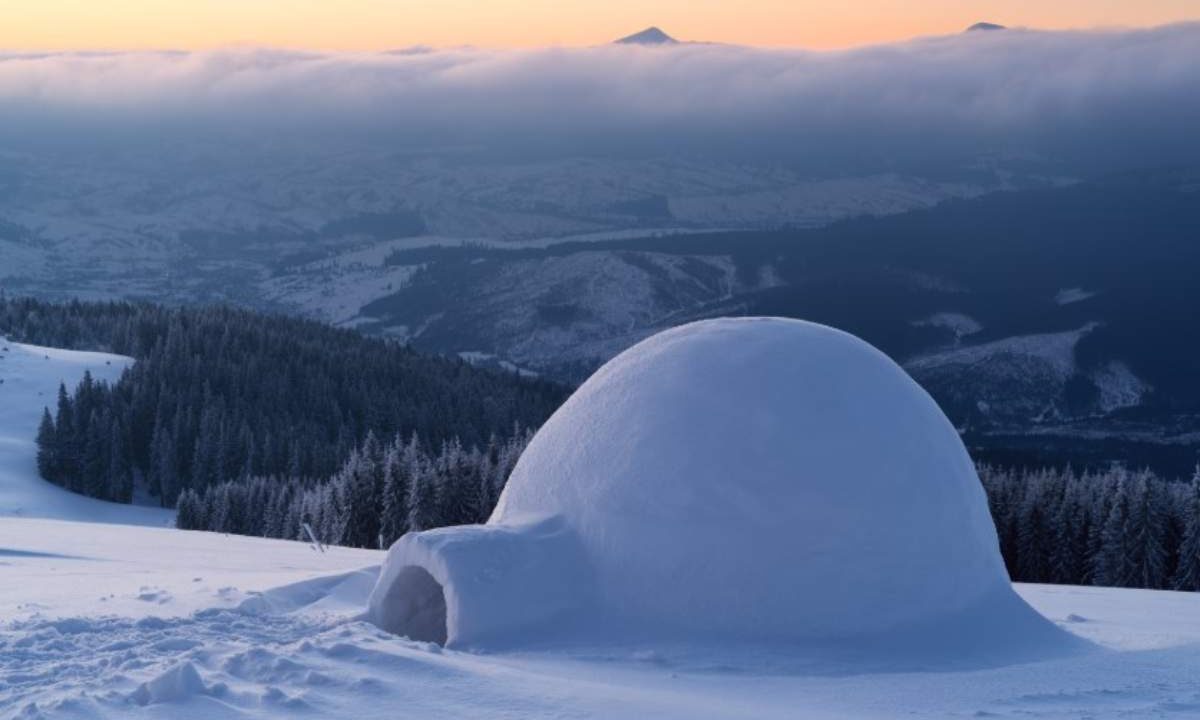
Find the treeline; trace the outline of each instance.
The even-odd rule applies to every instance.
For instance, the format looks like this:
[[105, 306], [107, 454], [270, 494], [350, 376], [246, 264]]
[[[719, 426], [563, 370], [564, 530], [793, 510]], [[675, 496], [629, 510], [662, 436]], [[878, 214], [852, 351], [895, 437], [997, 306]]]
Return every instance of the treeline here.
[[284, 479], [259, 477], [222, 483], [200, 491], [183, 490], [177, 504], [177, 526], [182, 529], [203, 530], [279, 538], [307, 540], [303, 524], [307, 523], [321, 543], [368, 548], [385, 548], [408, 531], [486, 521], [532, 432], [521, 430], [505, 440], [494, 438], [483, 448], [465, 448], [456, 440], [443, 443], [437, 452], [423, 446], [415, 436], [406, 441], [398, 435], [391, 443], [379, 443], [372, 433], [360, 448], [355, 449], [342, 468], [326, 481], [315, 483], [292, 478]]
[[[256, 478], [219, 484], [201, 492], [185, 491], [179, 498], [177, 527], [290, 539], [307, 539], [301, 524], [307, 522], [322, 543], [371, 548], [386, 547], [408, 531], [485, 521], [490, 515], [511, 472], [533, 433], [525, 430], [500, 441], [494, 437], [483, 450], [450, 441], [435, 452], [415, 438], [379, 443], [372, 434], [332, 478], [319, 482], [294, 479]], [[1069, 469], [1016, 470], [979, 467], [1007, 570], [1015, 581], [1200, 591], [1200, 470], [1190, 484], [1167, 481], [1148, 471], [1131, 472], [1123, 469], [1078, 474]]]
[[128, 502], [136, 485], [142, 484], [165, 506], [174, 506], [183, 489], [202, 490], [228, 481], [271, 476], [311, 480], [331, 477], [372, 432], [376, 437], [417, 436], [427, 448], [457, 442], [466, 447], [484, 447], [492, 435], [540, 425], [567, 395], [564, 387], [549, 382], [475, 368], [464, 361], [422, 354], [397, 344], [305, 320], [223, 307], [175, 308], [125, 303], [45, 303], [33, 300], [0, 298], [0, 330], [14, 340], [49, 346], [115, 352], [138, 360], [111, 386], [86, 377], [72, 393], [63, 388], [53, 413], [43, 417], [38, 454], [45, 479], [96, 497]]
[[1123, 469], [1078, 474], [1071, 470], [1019, 471], [982, 467], [980, 472], [1008, 571], [1014, 581], [1200, 591], [1200, 469], [1189, 483], [1165, 481], [1148, 471], [1131, 472]]
[[89, 372], [85, 374], [73, 397], [60, 384], [56, 412], [53, 417], [48, 408], [44, 410], [36, 440], [38, 449], [37, 462], [41, 477], [77, 493], [110, 501], [132, 503], [136, 470], [134, 466], [130, 435], [126, 426], [127, 418], [114, 412], [110, 389], [106, 384], [95, 382]]

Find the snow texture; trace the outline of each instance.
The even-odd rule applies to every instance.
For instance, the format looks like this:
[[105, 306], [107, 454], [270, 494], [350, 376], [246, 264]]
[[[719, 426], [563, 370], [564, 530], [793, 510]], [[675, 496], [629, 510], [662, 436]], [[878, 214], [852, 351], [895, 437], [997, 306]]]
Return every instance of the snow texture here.
[[[1200, 666], [1200, 594], [1031, 584], [1016, 587], [1017, 593], [1063, 629], [1104, 649], [988, 668], [963, 655], [941, 667], [880, 656], [871, 668], [844, 663], [847, 639], [809, 653], [807, 645], [708, 646], [702, 637], [664, 644], [642, 635], [579, 647], [475, 655], [395, 636], [360, 620], [384, 553], [336, 547], [321, 553], [301, 543], [86, 520], [136, 521], [142, 509], [113, 506], [67, 494], [34, 476], [32, 437], [40, 407], [38, 389], [76, 380], [88, 366], [96, 373], [119, 373], [118, 358], [8, 345], [2, 376], [6, 402], [0, 402], [0, 490], [26, 513], [74, 519], [40, 519], [0, 516], [0, 719], [51, 718], [201, 720], [304, 717], [420, 718], [784, 718], [883, 720], [903, 716], [925, 718], [1068, 718], [1193, 717], [1200, 714], [1195, 678]], [[481, 605], [495, 601], [507, 617], [521, 592], [547, 610], [544, 573], [577, 573], [582, 566], [554, 567], [586, 552], [566, 519], [514, 526], [517, 507], [506, 498], [512, 518], [484, 526], [409, 535], [459, 574], [451, 582]], [[765, 544], [773, 529], [738, 527], [739, 507], [714, 508], [703, 518], [727, 544], [739, 542], [734, 531], [763, 538], [762, 552], [735, 559], [761, 569], [770, 558], [786, 567], [811, 557], [814, 533], [798, 526], [783, 549]], [[942, 620], [906, 642], [916, 651], [960, 631], [971, 637], [1020, 633], [1004, 612], [971, 617], [971, 625]], [[814, 576], [793, 605], [797, 615], [811, 602], [835, 595], [860, 606], [883, 606], [889, 598], [872, 584], [857, 589]], [[618, 450], [599, 465], [616, 468], [636, 449]], [[700, 373], [703, 357], [687, 368], [655, 364], [652, 370]], [[509, 596], [483, 594], [510, 572]], [[667, 512], [657, 507], [625, 507], [630, 514]], [[649, 589], [664, 593], [674, 578], [668, 575]], [[804, 443], [803, 425], [792, 424], [790, 436]], [[803, 370], [802, 355], [778, 361]], [[667, 383], [671, 375], [652, 375], [645, 384]], [[722, 390], [714, 383], [688, 396]], [[474, 562], [475, 575], [455, 555]], [[689, 501], [687, 495], [670, 499], [673, 506]]]
[[1118, 409], [1137, 406], [1153, 388], [1135, 375], [1129, 367], [1120, 361], [1111, 361], [1092, 372], [1092, 378], [1099, 392], [1098, 405], [1103, 412], [1111, 412]]
[[[459, 646], [530, 644], [567, 638], [590, 642], [632, 638], [715, 643], [786, 643], [829, 648], [866, 662], [920, 651], [929, 661], [965, 656], [988, 662], [1066, 652], [1079, 646], [1020, 601], [1009, 585], [982, 488], [958, 435], [932, 399], [888, 357], [850, 334], [802, 321], [767, 318], [707, 320], [665, 331], [631, 348], [598, 370], [542, 428], [520, 460], [488, 524], [409, 534], [393, 545], [370, 603], [370, 617], [384, 629]], [[444, 618], [418, 614], [437, 602], [439, 591], [445, 602]]]
[[[912, 359], [905, 366], [910, 371], [920, 373], [952, 366], [969, 367], [995, 362], [997, 358], [1007, 358], [1016, 363], [1035, 366], [1037, 370], [1063, 382], [1077, 371], [1075, 351], [1079, 341], [1099, 327], [1099, 323], [1091, 322], [1073, 331], [1009, 337], [985, 343], [929, 354]], [[1019, 367], [1013, 367], [1012, 372], [1028, 371], [1029, 367]]]
[[933, 327], [943, 329], [953, 334], [956, 343], [961, 342], [962, 338], [979, 333], [983, 330], [983, 326], [976, 320], [970, 316], [962, 313], [952, 312], [938, 312], [926, 318], [912, 323], [915, 327]]
[[[343, 717], [372, 720], [405, 716], [425, 718], [789, 718], [881, 720], [902, 716], [924, 718], [1070, 718], [1191, 717], [1200, 711], [1194, 676], [1200, 665], [1200, 596], [1190, 593], [1031, 585], [1017, 586], [1021, 595], [1058, 624], [1107, 648], [1104, 652], [967, 672], [962, 667], [906, 672], [895, 666], [849, 673], [827, 655], [807, 663], [788, 647], [752, 654], [685, 646], [657, 647], [641, 642], [585, 650], [478, 654], [458, 652], [388, 634], [355, 618], [374, 582], [374, 569], [306, 579], [231, 603], [210, 594], [211, 607], [180, 615], [160, 616], [161, 606], [134, 602], [116, 608], [85, 593], [72, 568], [107, 564], [106, 579], [130, 596], [152, 575], [177, 599], [190, 590], [182, 570], [193, 572], [207, 586], [259, 587], [324, 562], [327, 573], [383, 558], [379, 552], [346, 550], [337, 557], [317, 554], [302, 544], [153, 528], [73, 522], [10, 519], [0, 521], [0, 545], [13, 553], [1, 558], [24, 568], [29, 575], [0, 586], [7, 594], [0, 598], [0, 718], [219, 720], [243, 718]], [[64, 547], [86, 548], [93, 558], [73, 563], [47, 558]], [[92, 537], [99, 529], [107, 539], [93, 549]], [[162, 572], [171, 563], [179, 568], [178, 578]], [[9, 580], [8, 567], [0, 565], [0, 579]]]
[[[323, 578], [315, 589], [296, 586], [287, 598], [268, 591], [278, 586], [304, 582], [377, 564], [382, 561], [382, 553], [333, 546], [320, 553], [305, 543], [179, 530], [166, 527], [142, 527], [87, 521], [83, 514], [78, 521], [0, 517], [0, 621], [53, 620], [89, 614], [164, 618], [186, 616], [201, 610], [245, 606], [258, 612], [287, 612], [321, 600], [321, 607], [332, 606], [353, 589], [354, 611], [360, 613], [362, 598], [374, 583], [374, 578], [350, 577], [339, 580], [341, 591], [334, 593]], [[355, 591], [350, 585], [367, 584]]]

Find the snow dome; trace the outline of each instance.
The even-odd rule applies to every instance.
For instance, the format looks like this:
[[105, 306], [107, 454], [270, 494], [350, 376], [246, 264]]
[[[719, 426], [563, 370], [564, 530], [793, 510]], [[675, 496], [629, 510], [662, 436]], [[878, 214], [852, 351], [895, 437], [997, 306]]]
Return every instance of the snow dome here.
[[1052, 641], [1058, 631], [1024, 604], [1011, 589], [982, 487], [955, 429], [930, 397], [896, 364], [870, 345], [844, 332], [802, 321], [771, 318], [706, 320], [663, 332], [629, 349], [599, 369], [542, 427], [517, 465], [489, 523], [408, 534], [392, 547], [370, 602], [369, 617], [386, 630], [462, 647], [581, 635], [608, 641], [626, 637], [804, 643], [855, 637], [879, 642], [910, 632], [962, 647], [999, 643]]

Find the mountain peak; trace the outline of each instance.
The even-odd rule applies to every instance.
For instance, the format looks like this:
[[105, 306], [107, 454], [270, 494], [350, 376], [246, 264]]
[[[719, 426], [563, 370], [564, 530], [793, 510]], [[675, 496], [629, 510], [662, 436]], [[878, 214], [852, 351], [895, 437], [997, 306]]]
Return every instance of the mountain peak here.
[[653, 26], [641, 31], [614, 41], [618, 44], [657, 45], [661, 45], [676, 44], [678, 41], [673, 38], [658, 27]]
[[987, 22], [977, 22], [966, 29], [967, 32], [1003, 30], [1007, 28], [1003, 25]]

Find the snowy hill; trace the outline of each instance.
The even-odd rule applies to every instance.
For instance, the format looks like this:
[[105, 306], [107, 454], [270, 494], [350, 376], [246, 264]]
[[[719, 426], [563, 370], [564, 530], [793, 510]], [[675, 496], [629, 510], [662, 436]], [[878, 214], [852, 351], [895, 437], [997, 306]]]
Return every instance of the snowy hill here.
[[[959, 417], [1018, 423], [1031, 419], [1040, 423], [1087, 414], [1099, 415], [1139, 405], [1151, 388], [1123, 363], [1115, 360], [1089, 371], [1079, 368], [1076, 357], [1078, 344], [1099, 326], [1096, 322], [1072, 331], [1014, 337], [932, 353], [912, 359], [905, 366], [923, 385], [937, 393], [942, 402]], [[1093, 390], [1086, 401], [1072, 401], [1068, 394], [1072, 382], [1077, 389], [1083, 383]]]
[[85, 175], [73, 164], [42, 156], [15, 158], [5, 172], [21, 181], [0, 197], [0, 282], [6, 290], [47, 297], [146, 298], [162, 301], [221, 300], [263, 307], [299, 309], [315, 317], [340, 319], [403, 285], [403, 278], [371, 274], [352, 293], [344, 294], [346, 266], [328, 267], [344, 254], [371, 252], [403, 238], [434, 246], [448, 238], [460, 243], [552, 242], [585, 234], [640, 230], [644, 234], [667, 228], [702, 229], [824, 224], [855, 215], [896, 213], [1009, 186], [1008, 180], [988, 171], [958, 182], [884, 173], [826, 179], [783, 168], [716, 161], [650, 158], [564, 158], [512, 163], [486, 158], [404, 158], [331, 150], [301, 161], [294, 154], [261, 156], [256, 163], [210, 164], [198, 157], [186, 172], [158, 158], [135, 157], [99, 163]]
[[[630, 634], [613, 641], [566, 648], [483, 653], [448, 649], [386, 633], [362, 619], [384, 553], [331, 547], [322, 552], [306, 544], [154, 527], [11, 516], [15, 507], [23, 514], [136, 522], [170, 519], [165, 511], [111, 506], [66, 495], [36, 479], [31, 438], [42, 402], [62, 380], [72, 382], [86, 369], [111, 380], [129, 360], [96, 353], [66, 353], [10, 344], [1, 361], [0, 471], [8, 517], [0, 518], [0, 718], [139, 718], [190, 719], [317, 717], [391, 718], [399, 714], [433, 718], [880, 718], [1038, 717], [1042, 718], [1188, 716], [1200, 712], [1194, 677], [1200, 669], [1200, 594], [1053, 586], [1015, 586], [1017, 594], [1061, 629], [1099, 645], [1101, 649], [1029, 662], [980, 663], [967, 659], [914, 668], [885, 656], [868, 667], [853, 657], [798, 652], [799, 646], [750, 640], [717, 646], [701, 633], [677, 640]], [[817, 543], [811, 533], [804, 553], [854, 546], [854, 539]], [[827, 580], [814, 597], [844, 597], [849, 585]], [[939, 623], [910, 638], [917, 649], [946, 629]], [[995, 631], [994, 617], [966, 617], [983, 636]], [[853, 608], [880, 603], [873, 595], [848, 599]], [[754, 510], [752, 498], [735, 496], [731, 508]], [[849, 613], [846, 621], [870, 625], [879, 617]], [[869, 493], [835, 499], [837, 505], [860, 503]], [[486, 583], [491, 566], [466, 580]], [[951, 512], [941, 523], [962, 521]], [[880, 395], [868, 386], [861, 395]]]
[[77, 495], [40, 479], [37, 471], [35, 438], [44, 407], [54, 407], [60, 382], [72, 390], [87, 371], [99, 381], [115, 381], [132, 362], [130, 358], [102, 353], [68, 351], [13, 343], [0, 339], [0, 517], [33, 517], [158, 526], [172, 524], [173, 512], [159, 508], [132, 506], [105, 502]]
[[[183, 531], [170, 527], [149, 527], [93, 522], [15, 518], [0, 519], [0, 573], [6, 581], [0, 585], [0, 618], [7, 622], [103, 615], [134, 617], [185, 617], [202, 610], [233, 607], [275, 586], [356, 570], [379, 563], [381, 553], [330, 546], [321, 552], [304, 543], [211, 533]], [[322, 606], [330, 606], [336, 599], [326, 598]], [[275, 602], [271, 596], [254, 603]], [[366, 589], [375, 577], [369, 572]], [[327, 582], [322, 597], [329, 595]]]

